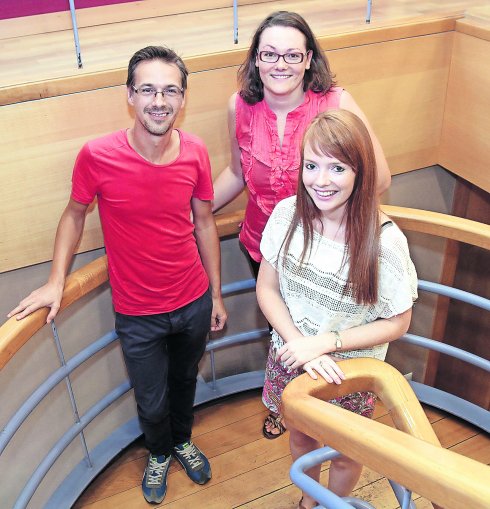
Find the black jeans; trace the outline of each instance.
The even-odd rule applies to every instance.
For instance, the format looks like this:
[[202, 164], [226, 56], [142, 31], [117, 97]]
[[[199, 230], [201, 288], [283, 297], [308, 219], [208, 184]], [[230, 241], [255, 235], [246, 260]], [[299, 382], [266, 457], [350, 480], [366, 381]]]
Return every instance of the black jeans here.
[[143, 316], [132, 316], [116, 313], [116, 331], [119, 337], [129, 377], [133, 385], [140, 424], [145, 436], [146, 446], [153, 455], [169, 455], [173, 447], [189, 440], [191, 436], [193, 420], [193, 410], [199, 361], [204, 353], [211, 320], [212, 302], [209, 289], [204, 295], [193, 302], [173, 312]]

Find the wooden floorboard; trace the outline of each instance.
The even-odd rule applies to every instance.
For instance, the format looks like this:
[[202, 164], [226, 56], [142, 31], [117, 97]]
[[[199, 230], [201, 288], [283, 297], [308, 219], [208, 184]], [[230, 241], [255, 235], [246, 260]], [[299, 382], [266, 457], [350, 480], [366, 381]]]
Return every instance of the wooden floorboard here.
[[[211, 460], [213, 471], [213, 480], [205, 486], [195, 485], [187, 478], [179, 465], [173, 462], [169, 473], [167, 497], [159, 507], [174, 509], [187, 509], [193, 507], [204, 507], [208, 509], [292, 509], [297, 507], [300, 491], [291, 482], [288, 474], [291, 463], [287, 434], [275, 440], [267, 440], [262, 436], [261, 429], [266, 412], [261, 402], [259, 391], [252, 391], [197, 408], [193, 438], [197, 445], [203, 449]], [[149, 507], [142, 497], [140, 483], [147, 456], [143, 443], [140, 438], [118, 457], [90, 486], [75, 504], [74, 509], [136, 509]], [[426, 407], [426, 413], [444, 447], [486, 464], [490, 464], [490, 438], [471, 425], [451, 417], [436, 409]], [[378, 509], [395, 509], [399, 506], [387, 480], [372, 470], [365, 468], [353, 495], [372, 503]], [[383, 406], [378, 404], [375, 413], [375, 419], [392, 427], [391, 418]], [[425, 499], [414, 494], [416, 509], [428, 509], [433, 506]], [[321, 480], [324, 485], [328, 482], [329, 461], [322, 466]]]

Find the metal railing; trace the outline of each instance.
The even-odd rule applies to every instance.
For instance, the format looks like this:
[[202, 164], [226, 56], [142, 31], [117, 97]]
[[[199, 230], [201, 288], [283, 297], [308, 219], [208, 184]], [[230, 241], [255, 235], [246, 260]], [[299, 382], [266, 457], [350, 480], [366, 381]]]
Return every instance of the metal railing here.
[[[72, 27], [74, 39], [76, 59], [77, 66], [79, 69], [83, 68], [82, 56], [79, 35], [79, 31], [77, 22], [75, 2], [74, 0], [69, 0], [69, 5], [72, 23]], [[233, 0], [233, 40], [234, 44], [238, 44], [238, 31], [239, 27], [238, 16], [238, 0]], [[366, 0], [366, 6], [365, 23], [371, 23], [372, 7], [372, 0]]]

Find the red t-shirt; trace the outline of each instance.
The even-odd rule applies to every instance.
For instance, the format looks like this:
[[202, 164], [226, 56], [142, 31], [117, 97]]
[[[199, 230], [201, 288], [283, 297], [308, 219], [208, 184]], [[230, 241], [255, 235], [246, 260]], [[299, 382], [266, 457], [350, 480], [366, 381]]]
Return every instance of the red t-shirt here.
[[97, 198], [108, 261], [109, 273], [114, 307], [117, 312], [130, 315], [147, 315], [173, 311], [193, 301], [205, 293], [210, 283], [202, 265], [194, 235], [194, 226], [191, 220], [191, 198], [213, 200], [213, 190], [208, 152], [202, 141], [193, 135], [180, 131], [180, 154], [171, 164], [157, 165], [149, 162], [132, 149], [128, 142], [126, 131], [122, 130], [86, 143], [77, 157], [72, 178], [72, 199], [87, 205]]

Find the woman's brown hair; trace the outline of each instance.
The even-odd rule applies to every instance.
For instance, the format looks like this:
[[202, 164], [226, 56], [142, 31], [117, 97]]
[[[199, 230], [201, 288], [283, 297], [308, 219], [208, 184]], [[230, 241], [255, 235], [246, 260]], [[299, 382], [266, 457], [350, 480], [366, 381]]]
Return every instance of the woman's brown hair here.
[[304, 262], [307, 253], [311, 252], [314, 229], [314, 219], [320, 219], [321, 213], [308, 193], [303, 183], [304, 147], [308, 144], [313, 151], [319, 155], [323, 154], [335, 158], [351, 167], [355, 173], [355, 180], [353, 190], [347, 202], [345, 213], [345, 236], [346, 250], [343, 263], [349, 262], [348, 280], [349, 284], [346, 290], [351, 293], [357, 303], [368, 304], [376, 303], [378, 296], [378, 268], [380, 227], [379, 222], [378, 195], [376, 189], [376, 161], [371, 138], [362, 120], [354, 114], [346, 110], [334, 110], [320, 113], [312, 122], [303, 137], [301, 163], [298, 181], [296, 206], [291, 224], [285, 237], [283, 253], [287, 253], [293, 236], [299, 224], [303, 225], [304, 245], [300, 265]]

